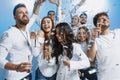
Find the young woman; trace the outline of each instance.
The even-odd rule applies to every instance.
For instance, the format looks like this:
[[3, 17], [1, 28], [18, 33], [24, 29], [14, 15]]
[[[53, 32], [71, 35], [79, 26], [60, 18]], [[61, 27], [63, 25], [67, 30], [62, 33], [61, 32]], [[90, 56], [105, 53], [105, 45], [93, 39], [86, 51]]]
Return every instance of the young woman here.
[[38, 31], [37, 36], [37, 42], [36, 47], [33, 48], [34, 55], [37, 56], [38, 60], [38, 67], [36, 71], [36, 73], [35, 80], [56, 80], [56, 75], [58, 66], [57, 66], [55, 62], [55, 58], [53, 57], [51, 57], [52, 52], [49, 46], [50, 43], [51, 33], [54, 28], [54, 24], [52, 19], [49, 17], [45, 17], [42, 19], [41, 26], [41, 30]]
[[59, 23], [58, 25], [57, 23], [55, 34], [55, 36], [53, 48], [53, 52], [52, 56], [55, 56], [56, 58], [56, 64], [59, 64], [59, 68], [57, 73], [57, 77], [56, 80], [80, 80], [79, 78], [78, 69], [81, 69], [89, 67], [90, 64], [88, 59], [84, 52], [82, 50], [80, 46], [80, 44], [75, 43], [74, 39], [73, 41], [74, 37], [72, 30], [68, 24], [66, 23]]
[[[90, 35], [88, 28], [86, 26], [82, 26], [81, 28], [80, 26], [78, 30], [77, 33], [78, 31], [77, 36], [77, 41], [80, 45], [81, 43], [81, 47], [85, 54], [88, 55], [88, 50], [90, 46], [89, 47], [90, 43], [90, 37], [89, 39]], [[86, 80], [86, 78], [89, 80], [97, 80], [97, 76], [95, 66], [92, 62], [91, 64], [91, 68], [90, 66], [89, 68], [80, 70], [80, 71], [82, 75], [81, 76], [81, 80]], [[84, 74], [84, 75], [83, 76], [83, 74]]]

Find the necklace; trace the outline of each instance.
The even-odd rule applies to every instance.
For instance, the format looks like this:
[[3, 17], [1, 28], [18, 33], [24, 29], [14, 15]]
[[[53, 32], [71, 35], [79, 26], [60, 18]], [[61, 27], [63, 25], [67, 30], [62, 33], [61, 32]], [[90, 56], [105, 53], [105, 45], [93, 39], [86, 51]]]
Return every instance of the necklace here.
[[[20, 27], [16, 25], [15, 25], [23, 36], [27, 42], [27, 44], [31, 49], [30, 43], [28, 39], [28, 33], [26, 32], [24, 33], [21, 29], [20, 31]], [[26, 33], [26, 37], [25, 35]]]

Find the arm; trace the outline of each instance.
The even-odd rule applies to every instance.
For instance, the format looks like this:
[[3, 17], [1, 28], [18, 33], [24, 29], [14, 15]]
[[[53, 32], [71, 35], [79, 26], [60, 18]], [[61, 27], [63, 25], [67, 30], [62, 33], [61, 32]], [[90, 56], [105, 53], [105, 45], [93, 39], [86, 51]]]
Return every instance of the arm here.
[[61, 22], [63, 17], [62, 16], [62, 0], [58, 0], [58, 10], [57, 8], [58, 12], [57, 10], [57, 16], [58, 18], [57, 23]]
[[50, 0], [48, 1], [54, 4], [58, 5], [59, 4], [55, 1], [57, 0]]
[[55, 0], [49, 0], [51, 3], [56, 4], [58, 8], [57, 9], [56, 14], [57, 12], [57, 23], [61, 22], [63, 17], [61, 16], [63, 16], [62, 13], [62, 0], [58, 0], [58, 2]]
[[72, 70], [77, 69], [81, 69], [88, 68], [90, 65], [89, 59], [88, 58], [84, 52], [82, 50], [80, 45], [78, 44], [73, 48], [75, 48], [74, 52], [75, 50], [74, 54], [75, 52], [78, 57], [78, 61], [70, 61], [70, 69], [74, 69]]
[[[12, 43], [12, 41], [9, 34], [7, 33], [9, 32], [5, 32], [2, 36], [0, 40], [0, 67], [4, 69], [5, 68], [6, 69], [5, 65], [9, 62], [6, 58], [10, 49], [11, 49], [12, 45], [11, 41]], [[8, 69], [14, 69], [15, 65], [13, 65], [13, 68], [11, 67]]]
[[80, 46], [81, 45], [75, 45], [74, 49], [75, 49], [73, 53], [73, 55], [77, 55], [74, 57], [74, 60], [69, 60], [71, 61], [65, 60], [63, 61], [64, 65], [68, 66], [70, 69], [70, 70], [74, 70], [87, 68], [91, 65], [90, 64], [89, 60], [85, 54], [82, 50]]
[[102, 31], [101, 30], [100, 27], [95, 27], [92, 32], [92, 40], [94, 41], [90, 42], [91, 46], [89, 50], [88, 51], [88, 55], [87, 55], [90, 61], [93, 65], [95, 64], [96, 56], [97, 47], [96, 42], [95, 43], [97, 36], [98, 38], [98, 32]]
[[91, 47], [88, 51], [87, 57], [88, 55], [89, 60], [91, 63], [91, 65], [95, 65], [96, 55], [95, 43], [93, 42]]
[[73, 16], [80, 7], [84, 4], [86, 0], [82, 0], [76, 5], [75, 6], [71, 11], [71, 16]]
[[35, 5], [33, 10], [33, 14], [31, 18], [30, 19], [29, 23], [27, 25], [27, 30], [29, 30], [31, 28], [35, 21], [37, 21], [39, 23], [42, 21], [40, 20], [38, 15], [40, 7], [40, 5], [45, 1], [43, 0], [44, 1], [36, 0]]
[[[18, 64], [14, 64], [8, 61], [6, 58], [9, 52], [12, 47], [12, 39], [13, 41], [12, 36], [11, 38], [8, 32], [7, 32], [3, 34], [0, 40], [0, 67], [4, 69], [11, 70], [15, 70], [21, 72], [28, 72], [28, 69], [25, 69], [27, 65], [28, 66], [31, 68], [32, 66], [32, 64], [27, 62], [22, 63]], [[18, 67], [19, 64], [20, 67]]]

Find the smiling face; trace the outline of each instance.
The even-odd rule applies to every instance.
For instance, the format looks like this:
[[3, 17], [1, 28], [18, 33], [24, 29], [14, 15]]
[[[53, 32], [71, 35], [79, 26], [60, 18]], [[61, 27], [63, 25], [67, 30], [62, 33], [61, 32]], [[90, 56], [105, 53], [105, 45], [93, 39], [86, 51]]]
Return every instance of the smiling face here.
[[58, 41], [59, 42], [63, 44], [64, 44], [66, 37], [65, 38], [65, 33], [62, 32], [64, 31], [60, 31], [60, 28], [56, 28], [56, 37]]
[[84, 27], [80, 28], [79, 29], [77, 35], [77, 39], [81, 42], [86, 42], [88, 37], [87, 29]]
[[47, 17], [43, 19], [42, 22], [42, 27], [43, 31], [47, 33], [51, 31], [53, 26], [52, 20], [49, 18]]
[[20, 25], [24, 25], [28, 24], [29, 20], [28, 13], [27, 9], [24, 7], [19, 7], [18, 9], [17, 7], [14, 17], [17, 23], [22, 24]]
[[78, 26], [79, 22], [79, 18], [76, 14], [76, 16], [73, 16], [72, 19], [72, 26]]
[[98, 18], [98, 22], [102, 22], [103, 23], [102, 26], [102, 30], [105, 30], [109, 28], [110, 24], [108, 17], [104, 15], [102, 15]]
[[85, 15], [81, 15], [80, 18], [80, 23], [82, 24], [86, 24], [87, 20], [87, 16]]

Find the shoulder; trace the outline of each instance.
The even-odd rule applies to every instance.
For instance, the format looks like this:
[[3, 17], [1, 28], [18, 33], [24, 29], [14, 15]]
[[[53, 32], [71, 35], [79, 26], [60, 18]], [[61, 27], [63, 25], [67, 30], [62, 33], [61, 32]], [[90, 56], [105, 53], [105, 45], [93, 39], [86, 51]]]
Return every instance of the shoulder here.
[[10, 26], [7, 31], [6, 31], [2, 34], [8, 34], [9, 35], [16, 34], [16, 32], [15, 27], [11, 26]]
[[37, 33], [38, 38], [39, 37], [43, 37], [44, 39], [44, 31], [43, 30], [39, 30]]
[[72, 43], [73, 47], [77, 47], [80, 46], [80, 47], [82, 46], [78, 43], [73, 43], [73, 45]]
[[81, 45], [78, 43], [73, 43], [73, 49], [76, 50], [81, 50]]
[[13, 27], [9, 27], [9, 29], [7, 31], [3, 32], [2, 36], [0, 38], [0, 42], [4, 42], [2, 41], [10, 39], [14, 36], [12, 35], [15, 34], [15, 31]]
[[120, 29], [114, 29], [113, 32], [118, 33], [120, 33]]

